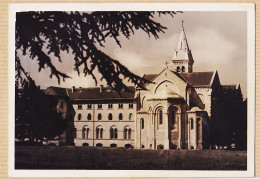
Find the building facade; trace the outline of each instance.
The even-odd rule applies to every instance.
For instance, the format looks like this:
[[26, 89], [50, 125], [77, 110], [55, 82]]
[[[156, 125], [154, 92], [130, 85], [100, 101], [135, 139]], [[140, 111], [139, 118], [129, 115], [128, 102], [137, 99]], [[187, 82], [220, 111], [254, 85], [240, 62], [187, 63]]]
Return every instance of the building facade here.
[[[230, 107], [224, 105], [231, 95], [233, 100], [237, 102], [234, 105], [242, 106], [243, 100], [241, 90], [239, 84], [235, 85], [221, 85], [217, 71], [207, 72], [193, 72], [193, 67], [194, 61], [191, 53], [183, 26], [177, 46], [173, 54], [173, 58], [171, 64], [166, 64], [166, 68], [157, 74], [146, 74], [142, 77], [151, 82], [143, 84], [143, 89], [133, 87], [129, 87], [129, 91], [122, 91], [120, 96], [116, 91], [108, 87], [92, 88], [77, 88], [67, 89], [67, 94], [74, 113], [73, 119], [74, 137], [74, 145], [79, 146], [108, 147], [119, 147], [145, 149], [204, 149], [217, 143], [212, 135], [223, 135], [227, 138], [221, 130], [215, 127], [223, 121], [229, 121], [223, 117]], [[237, 119], [230, 117], [229, 118], [231, 128], [225, 130], [232, 130], [232, 122]], [[233, 109], [238, 111], [242, 109], [238, 107]], [[236, 127], [236, 133], [239, 133], [239, 127]], [[234, 138], [233, 133], [228, 138]]]

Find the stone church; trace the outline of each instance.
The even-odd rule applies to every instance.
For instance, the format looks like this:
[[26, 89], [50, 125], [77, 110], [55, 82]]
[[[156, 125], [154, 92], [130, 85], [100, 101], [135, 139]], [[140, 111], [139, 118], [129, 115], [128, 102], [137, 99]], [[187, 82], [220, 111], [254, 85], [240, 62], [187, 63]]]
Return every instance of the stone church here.
[[[182, 30], [170, 64], [166, 64], [166, 68], [156, 74], [144, 74], [143, 78], [151, 82], [143, 84], [143, 89], [129, 87], [133, 92], [122, 91], [121, 97], [109, 87], [91, 88], [74, 88], [70, 89], [50, 87], [46, 90], [46, 94], [58, 96], [61, 90], [67, 100], [64, 101], [63, 108], [65, 103], [72, 109], [67, 115], [67, 121], [73, 121], [75, 127], [70, 127], [66, 132], [67, 136], [74, 136], [73, 144], [77, 146], [112, 147], [119, 147], [143, 149], [201, 149], [208, 148], [212, 144], [211, 131], [214, 131], [211, 126], [215, 124], [218, 120], [227, 121], [224, 117], [218, 117], [220, 113], [225, 114], [224, 109], [220, 109], [224, 99], [223, 94], [228, 91], [234, 94], [237, 103], [242, 104], [243, 100], [240, 85], [221, 85], [217, 71], [207, 72], [194, 72], [193, 67], [194, 61], [186, 36], [183, 25]], [[233, 136], [235, 132], [229, 127], [230, 132]], [[215, 131], [217, 134], [220, 130], [216, 128]], [[59, 102], [57, 108], [61, 108], [60, 104]], [[70, 146], [71, 142], [66, 144]]]

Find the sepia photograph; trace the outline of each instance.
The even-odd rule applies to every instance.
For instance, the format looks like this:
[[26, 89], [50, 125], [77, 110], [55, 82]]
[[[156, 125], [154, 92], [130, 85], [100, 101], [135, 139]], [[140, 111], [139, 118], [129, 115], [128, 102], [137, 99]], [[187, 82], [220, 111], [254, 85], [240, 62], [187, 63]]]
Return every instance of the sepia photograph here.
[[[15, 176], [46, 176], [51, 173], [57, 176], [93, 176], [114, 176], [126, 176], [200, 176], [198, 172], [209, 172], [205, 176], [252, 176], [254, 171], [254, 103], [254, 33], [254, 6], [250, 4], [210, 4], [144, 4], [114, 4], [54, 4], [52, 8], [47, 4], [38, 5], [34, 4], [12, 4], [9, 19], [12, 42], [10, 46], [13, 59], [9, 59], [9, 67], [12, 74], [9, 78], [12, 100], [9, 124], [10, 135], [9, 140], [9, 163], [14, 167], [9, 170]], [[137, 171], [136, 175], [130, 172]]]

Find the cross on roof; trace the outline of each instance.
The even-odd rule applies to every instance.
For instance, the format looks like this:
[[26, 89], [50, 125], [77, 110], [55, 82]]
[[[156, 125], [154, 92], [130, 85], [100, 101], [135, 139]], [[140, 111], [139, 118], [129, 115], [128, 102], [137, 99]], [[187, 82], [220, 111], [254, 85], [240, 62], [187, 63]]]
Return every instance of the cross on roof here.
[[168, 64], [169, 64], [166, 60], [165, 65], [168, 70]]

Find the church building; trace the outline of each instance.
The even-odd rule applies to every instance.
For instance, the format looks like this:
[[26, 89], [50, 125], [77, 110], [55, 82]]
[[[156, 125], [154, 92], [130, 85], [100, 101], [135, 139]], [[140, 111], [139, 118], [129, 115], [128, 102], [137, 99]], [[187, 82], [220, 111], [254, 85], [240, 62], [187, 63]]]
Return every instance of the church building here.
[[143, 149], [202, 149], [209, 148], [213, 139], [211, 131], [218, 132], [218, 129], [212, 129], [212, 124], [225, 119], [218, 116], [222, 112], [221, 105], [224, 101], [223, 94], [228, 89], [234, 92], [237, 103], [242, 103], [243, 101], [240, 85], [221, 85], [217, 71], [201, 72], [194, 72], [193, 69], [194, 60], [191, 51], [189, 47], [184, 28], [182, 23], [182, 30], [170, 64], [166, 63], [166, 68], [156, 74], [144, 74], [143, 78], [151, 82], [143, 84], [143, 88], [128, 87], [134, 92], [122, 91], [121, 97], [109, 87], [91, 88], [79, 88], [67, 89], [69, 102], [74, 110], [74, 145], [79, 146], [110, 147], [119, 147]]

